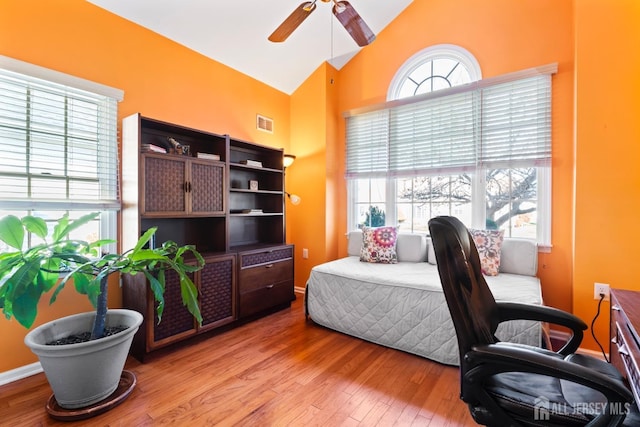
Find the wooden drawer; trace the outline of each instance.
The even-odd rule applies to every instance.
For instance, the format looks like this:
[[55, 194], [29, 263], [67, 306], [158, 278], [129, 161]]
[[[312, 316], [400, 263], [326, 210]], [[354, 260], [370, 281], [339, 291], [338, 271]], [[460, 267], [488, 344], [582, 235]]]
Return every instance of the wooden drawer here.
[[273, 284], [241, 295], [240, 302], [240, 316], [245, 317], [276, 306], [289, 303], [293, 300], [293, 280], [286, 280], [288, 281]]
[[242, 269], [246, 268], [289, 259], [293, 259], [293, 246], [287, 246], [285, 247], [278, 247], [260, 251], [244, 253], [240, 254], [240, 266]]
[[288, 260], [268, 263], [240, 270], [239, 281], [239, 288], [240, 294], [254, 291], [274, 284], [280, 282], [293, 279], [293, 260]]

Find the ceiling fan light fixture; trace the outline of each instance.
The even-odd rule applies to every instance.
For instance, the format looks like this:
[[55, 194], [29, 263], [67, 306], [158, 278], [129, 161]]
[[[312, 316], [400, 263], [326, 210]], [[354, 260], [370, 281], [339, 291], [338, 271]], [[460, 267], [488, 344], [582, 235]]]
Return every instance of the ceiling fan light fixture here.
[[304, 5], [302, 9], [307, 12], [310, 12], [314, 10], [316, 6], [316, 0], [312, 1], [314, 2], [308, 2], [308, 3]]

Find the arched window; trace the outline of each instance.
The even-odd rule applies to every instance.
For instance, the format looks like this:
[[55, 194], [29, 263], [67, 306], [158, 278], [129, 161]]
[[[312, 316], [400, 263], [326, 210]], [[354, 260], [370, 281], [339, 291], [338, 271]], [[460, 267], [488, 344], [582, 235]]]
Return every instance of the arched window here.
[[429, 47], [415, 54], [404, 63], [397, 72], [390, 85], [387, 96], [387, 100], [394, 100], [431, 92], [469, 83], [481, 79], [481, 72], [479, 64], [473, 55], [464, 48], [448, 44], [442, 44]]
[[[429, 47], [413, 55], [399, 68], [391, 82], [387, 94], [387, 101], [407, 100], [388, 104], [366, 120], [367, 126], [361, 128], [358, 116], [348, 120], [347, 150], [349, 185], [349, 227], [396, 225], [404, 231], [428, 233], [428, 219], [438, 215], [451, 215], [460, 218], [468, 227], [502, 229], [508, 237], [530, 238], [545, 246], [550, 244], [550, 169], [546, 161], [550, 148], [538, 155], [538, 146], [550, 147], [550, 79], [532, 82], [540, 77], [535, 69], [514, 73], [503, 78], [513, 83], [507, 85], [486, 81], [478, 83], [483, 89], [463, 88], [432, 96], [428, 94], [483, 80], [479, 64], [471, 53], [459, 46], [443, 44]], [[516, 152], [523, 147], [537, 154], [523, 156]], [[504, 149], [513, 155], [504, 161]], [[523, 118], [536, 116], [533, 124]], [[371, 131], [370, 123], [375, 125], [376, 132]], [[486, 160], [499, 157], [500, 162]]]

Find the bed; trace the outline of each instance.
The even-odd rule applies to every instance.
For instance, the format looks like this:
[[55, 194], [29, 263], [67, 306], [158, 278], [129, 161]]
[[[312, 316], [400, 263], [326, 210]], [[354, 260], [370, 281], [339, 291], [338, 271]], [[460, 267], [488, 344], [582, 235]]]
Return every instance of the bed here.
[[[455, 332], [441, 287], [434, 256], [427, 236], [399, 234], [397, 244], [399, 262], [395, 264], [384, 264], [361, 262], [358, 254], [362, 234], [354, 232], [349, 235], [349, 256], [313, 267], [306, 285], [305, 300], [306, 315], [315, 323], [340, 332], [385, 346], [415, 354], [443, 364], [458, 365], [458, 353]], [[534, 242], [522, 239], [505, 239], [502, 250], [502, 262], [498, 276], [485, 277], [497, 301], [511, 301], [534, 304], [543, 304], [540, 282], [535, 275], [537, 267], [537, 248]], [[496, 334], [500, 340], [539, 346], [543, 341], [543, 326], [540, 322], [520, 320], [505, 322], [499, 326]]]

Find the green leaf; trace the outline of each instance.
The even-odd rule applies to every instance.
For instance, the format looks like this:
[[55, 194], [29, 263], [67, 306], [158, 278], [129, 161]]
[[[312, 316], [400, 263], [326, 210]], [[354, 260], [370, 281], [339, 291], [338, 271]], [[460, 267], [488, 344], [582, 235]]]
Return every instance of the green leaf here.
[[45, 239], [48, 234], [48, 228], [46, 223], [43, 219], [39, 217], [30, 216], [26, 216], [22, 218], [22, 223], [26, 229], [30, 232], [43, 239]]
[[54, 242], [60, 241], [61, 239], [65, 237], [67, 233], [65, 232], [67, 228], [69, 220], [67, 212], [59, 219], [54, 227], [54, 229], [52, 237]]
[[202, 324], [202, 318], [198, 304], [197, 297], [197, 288], [191, 280], [186, 274], [181, 274], [180, 281], [182, 299], [184, 304], [187, 308], [190, 313], [195, 317], [200, 325]]
[[203, 267], [199, 266], [187, 264], [184, 264], [182, 267], [186, 274], [187, 273], [192, 273], [198, 271]]
[[100, 215], [100, 212], [92, 212], [94, 213], [87, 214], [69, 223], [68, 214], [65, 214], [59, 221], [54, 228], [54, 236], [53, 234], [54, 241], [58, 241], [66, 237], [73, 231], [77, 229], [96, 218]]
[[150, 260], [164, 260], [168, 258], [164, 255], [160, 254], [150, 249], [144, 249], [135, 251], [128, 256], [134, 262]]
[[18, 322], [26, 328], [30, 328], [33, 324], [37, 315], [37, 308], [42, 292], [35, 286], [27, 286], [23, 293], [22, 293], [12, 302], [13, 315]]
[[176, 253], [175, 258], [182, 258], [184, 253], [190, 252], [196, 258], [198, 267], [197, 269], [201, 269], [205, 264], [204, 258], [196, 249], [195, 245], [186, 245], [179, 248]]
[[78, 254], [72, 253], [56, 253], [56, 256], [60, 259], [65, 261], [72, 262], [78, 264], [86, 264], [91, 262], [91, 259], [87, 257]]
[[2, 297], [5, 315], [13, 315], [19, 323], [27, 328], [31, 327], [35, 319], [37, 312], [37, 306], [43, 290], [37, 284], [35, 279], [39, 271], [39, 260], [35, 259], [28, 262], [17, 268], [3, 285]]
[[38, 273], [36, 280], [39, 286], [43, 292], [47, 292], [54, 287], [59, 278], [60, 261], [54, 258], [50, 258], [43, 263], [41, 268]]
[[68, 275], [65, 279], [61, 280], [57, 287], [55, 289], [50, 298], [49, 305], [53, 304], [56, 300], [57, 299], [57, 295], [61, 292], [65, 285], [69, 277]]
[[34, 284], [34, 280], [40, 269], [40, 259], [29, 260], [29, 261], [22, 265], [9, 277], [7, 281], [10, 285], [5, 298], [12, 300], [17, 295], [21, 295], [28, 287]]
[[21, 220], [12, 214], [0, 219], [0, 240], [12, 247], [21, 251], [24, 241], [24, 229]]
[[157, 229], [157, 227], [153, 227], [149, 229], [140, 237], [140, 238], [133, 249], [134, 253], [138, 251], [145, 245], [146, 245], [151, 238], [155, 233]]
[[77, 292], [84, 295], [88, 295], [90, 291], [89, 288], [90, 282], [92, 281], [93, 277], [84, 274], [78, 273], [72, 274], [74, 286]]
[[117, 241], [113, 239], [101, 239], [90, 243], [89, 246], [90, 249], [99, 248], [103, 246], [108, 245], [114, 243], [118, 242]]
[[0, 284], [4, 278], [12, 275], [12, 271], [15, 266], [22, 262], [22, 254], [19, 252], [9, 252], [0, 254]]
[[164, 273], [162, 270], [156, 279], [149, 271], [145, 270], [144, 269], [144, 273], [148, 280], [155, 299], [158, 304], [156, 311], [158, 318], [158, 324], [161, 321], [165, 303], [164, 298], [165, 284], [164, 277]]
[[53, 304], [56, 300], [58, 295], [62, 290], [68, 281], [73, 277], [73, 273], [69, 274], [68, 274], [61, 280], [60, 280], [53, 293], [50, 299], [49, 304]]

